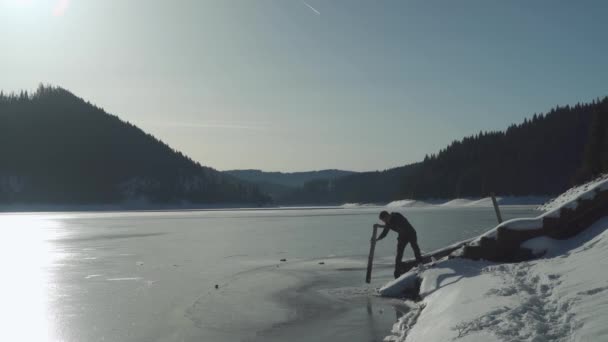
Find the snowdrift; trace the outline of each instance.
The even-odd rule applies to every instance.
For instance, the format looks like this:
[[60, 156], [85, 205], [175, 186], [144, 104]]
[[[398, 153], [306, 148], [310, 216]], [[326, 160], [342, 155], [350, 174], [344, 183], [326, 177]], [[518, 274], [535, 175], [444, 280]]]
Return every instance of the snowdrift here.
[[339, 206], [342, 208], [347, 209], [353, 209], [366, 208], [374, 207], [378, 206], [372, 203], [345, 203]]
[[[395, 201], [388, 203], [385, 207], [394, 208], [429, 207], [455, 208], [472, 207], [490, 207], [494, 206], [490, 197], [484, 198], [460, 198], [449, 200], [430, 200], [424, 201], [407, 199]], [[503, 206], [541, 205], [547, 201], [547, 197], [526, 196], [524, 197], [496, 197], [497, 203]]]
[[405, 199], [403, 200], [399, 200], [391, 202], [386, 205], [386, 207], [391, 208], [416, 207], [422, 207], [431, 206], [434, 204], [432, 203], [423, 201], [415, 200]]
[[508, 221], [480, 237], [446, 248], [451, 253], [433, 265], [415, 269], [390, 282], [378, 291], [384, 296], [398, 297], [410, 294], [418, 301], [409, 303], [411, 310], [398, 320], [386, 341], [506, 341], [608, 341], [608, 327], [605, 323], [608, 317], [608, 275], [605, 271], [608, 261], [608, 214], [597, 218], [574, 236], [568, 238], [556, 239], [543, 235], [521, 242], [521, 248], [529, 250], [537, 259], [516, 263], [501, 264], [481, 259], [474, 260], [461, 257], [468, 246], [478, 244], [483, 238], [496, 237], [500, 227], [521, 231], [536, 230], [547, 222], [545, 218], [549, 217], [551, 222], [557, 222], [561, 216], [576, 213], [576, 208], [587, 208], [592, 201], [598, 202], [608, 188], [608, 179], [604, 178], [570, 190], [552, 202], [544, 206], [547, 212], [534, 219]]
[[596, 179], [589, 182], [580, 186], [574, 187], [570, 189], [561, 195], [554, 199], [548, 202], [539, 207], [539, 210], [546, 211], [554, 211], [560, 207], [564, 207], [569, 205], [573, 205], [576, 199], [586, 194], [588, 196], [592, 194], [592, 190], [602, 186], [608, 178], [608, 174], [604, 174]]

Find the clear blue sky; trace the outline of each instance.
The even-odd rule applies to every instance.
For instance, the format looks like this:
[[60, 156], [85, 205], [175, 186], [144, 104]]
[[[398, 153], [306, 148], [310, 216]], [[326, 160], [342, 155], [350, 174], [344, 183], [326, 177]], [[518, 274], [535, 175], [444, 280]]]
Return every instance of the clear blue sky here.
[[0, 90], [34, 89], [40, 82], [61, 86], [148, 131], [202, 163], [219, 169], [248, 168], [289, 171], [334, 168], [361, 170], [383, 169], [419, 160], [455, 139], [484, 130], [501, 129], [559, 104], [570, 104], [608, 95], [608, 1], [465, 1], [245, 0], [187, 1], [113, 0], [0, 0]]

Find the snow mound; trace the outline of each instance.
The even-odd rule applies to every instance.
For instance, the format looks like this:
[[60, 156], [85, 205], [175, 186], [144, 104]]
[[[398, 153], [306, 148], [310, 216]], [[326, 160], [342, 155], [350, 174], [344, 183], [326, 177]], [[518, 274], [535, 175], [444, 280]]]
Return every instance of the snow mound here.
[[468, 206], [475, 202], [475, 199], [459, 198], [458, 199], [454, 199], [441, 204], [440, 205], [440, 206], [445, 207], [455, 207]]
[[[491, 198], [490, 197], [486, 197], [486, 198], [479, 199], [471, 202], [468, 206], [475, 207], [493, 207], [493, 203]], [[500, 197], [499, 197], [498, 196], [497, 200], [498, 204], [501, 199]]]
[[343, 204], [339, 207], [346, 209], [352, 209], [361, 208], [372, 207], [376, 206], [376, 205], [369, 203], [347, 203]]
[[406, 199], [404, 200], [399, 200], [391, 202], [386, 205], [386, 207], [390, 208], [409, 207], [427, 207], [432, 205], [431, 203], [423, 201]]

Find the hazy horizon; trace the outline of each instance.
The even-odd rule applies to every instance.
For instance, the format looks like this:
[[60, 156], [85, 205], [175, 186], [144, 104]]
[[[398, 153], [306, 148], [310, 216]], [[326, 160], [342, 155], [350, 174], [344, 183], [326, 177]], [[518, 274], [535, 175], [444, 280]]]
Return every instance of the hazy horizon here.
[[483, 131], [501, 130], [554, 106], [586, 102], [608, 94], [608, 68], [604, 67], [608, 49], [603, 42], [608, 23], [602, 19], [608, 4], [599, 0], [569, 3], [515, 1], [506, 3], [481, 1], [441, 2], [287, 1], [128, 1], [0, 0], [0, 41], [4, 48], [0, 58], [0, 88], [6, 92], [35, 89], [39, 83], [58, 85], [150, 133], [204, 165], [220, 170], [247, 169], [288, 172], [334, 169], [358, 171], [381, 170], [416, 162], [457, 139]]

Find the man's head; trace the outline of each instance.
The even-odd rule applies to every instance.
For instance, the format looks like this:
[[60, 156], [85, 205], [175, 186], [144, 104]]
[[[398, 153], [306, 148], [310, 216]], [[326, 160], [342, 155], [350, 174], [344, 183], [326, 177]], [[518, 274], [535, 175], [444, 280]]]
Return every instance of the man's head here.
[[386, 224], [388, 224], [390, 218], [390, 214], [386, 211], [382, 211], [379, 215], [379, 219], [385, 223]]

